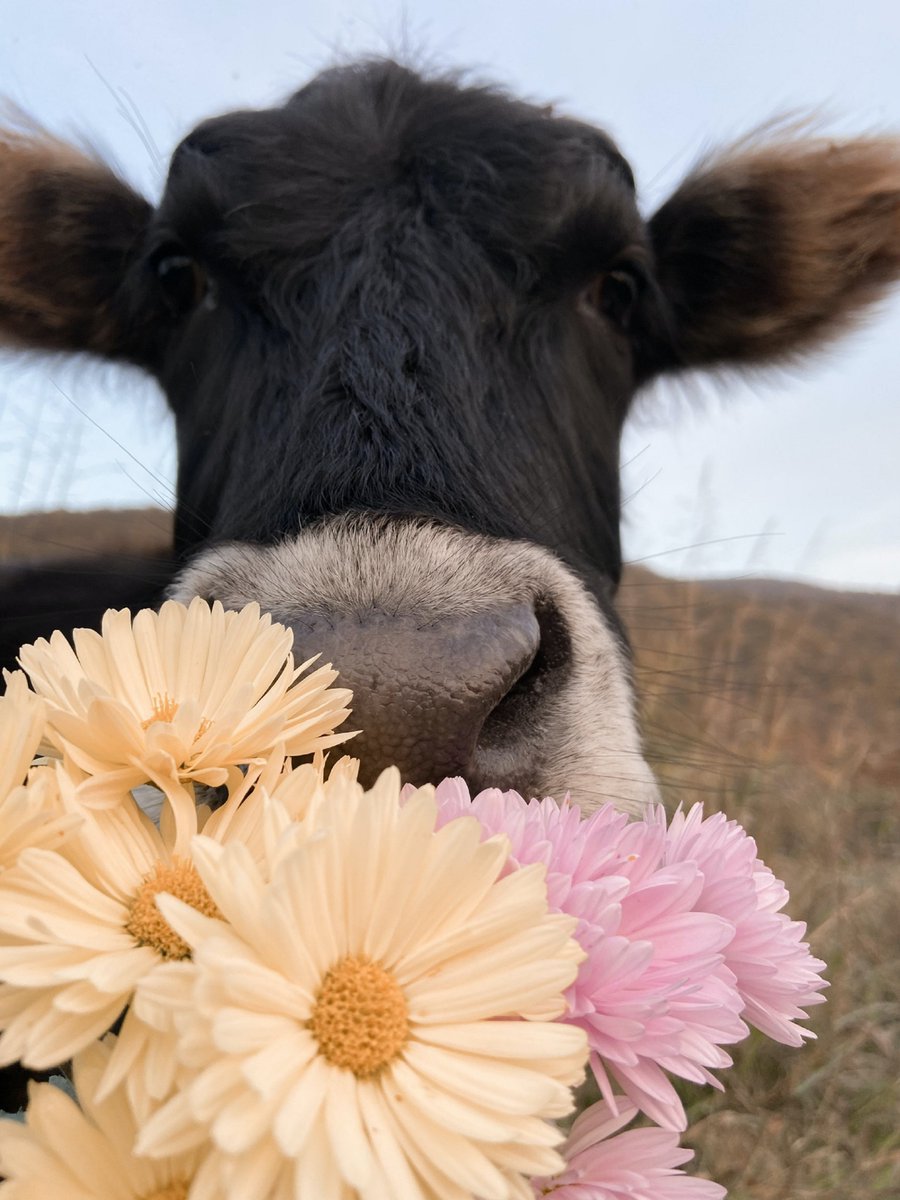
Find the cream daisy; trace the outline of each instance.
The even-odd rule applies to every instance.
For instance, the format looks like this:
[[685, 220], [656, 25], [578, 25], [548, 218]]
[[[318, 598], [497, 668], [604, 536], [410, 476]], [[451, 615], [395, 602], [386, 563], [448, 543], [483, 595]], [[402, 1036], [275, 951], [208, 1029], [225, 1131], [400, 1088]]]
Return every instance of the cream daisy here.
[[46, 699], [49, 740], [87, 777], [79, 789], [82, 802], [97, 806], [117, 805], [123, 792], [149, 782], [163, 791], [172, 805], [180, 834], [178, 852], [187, 851], [195, 784], [235, 786], [243, 766], [261, 763], [279, 742], [291, 756], [305, 755], [343, 741], [352, 734], [333, 732], [348, 714], [349, 690], [331, 688], [337, 673], [325, 666], [303, 677], [312, 660], [296, 668], [291, 653], [293, 634], [252, 603], [237, 613], [197, 598], [187, 607], [169, 600], [157, 611], [107, 611], [100, 632], [82, 629], [73, 633], [74, 649], [60, 632], [21, 649], [20, 659], [38, 694]]
[[[156, 904], [157, 895], [165, 891], [210, 917], [219, 914], [188, 854], [179, 854], [173, 824], [164, 820], [158, 829], [126, 793], [115, 807], [94, 810], [81, 807], [78, 787], [60, 770], [61, 791], [59, 801], [68, 818], [81, 822], [59, 852], [30, 847], [19, 855], [17, 864], [0, 877], [0, 1065], [20, 1060], [33, 1069], [46, 1069], [66, 1060], [108, 1029], [130, 1004], [137, 984], [164, 964], [188, 959], [191, 948], [167, 923]], [[294, 841], [305, 836], [304, 814], [322, 800], [321, 767], [305, 766], [286, 771], [280, 748], [261, 772], [258, 791], [251, 790], [256, 775], [241, 779], [240, 786], [212, 819], [205, 808], [191, 808], [192, 834], [203, 828], [219, 840], [239, 839], [245, 851], [261, 862], [287, 826]], [[141, 1114], [168, 1095], [175, 1081], [174, 1030], [148, 1005], [144, 1017], [128, 1007], [104, 1087], [125, 1083], [133, 1110]], [[262, 813], [267, 787], [282, 800], [268, 802], [269, 818]]]
[[21, 851], [29, 846], [55, 847], [61, 844], [77, 822], [77, 818], [63, 815], [58, 803], [57, 775], [54, 767], [31, 765], [42, 738], [46, 717], [45, 704], [28, 687], [23, 672], [4, 672], [5, 692], [0, 698], [0, 872], [15, 864]]
[[0, 699], [0, 799], [23, 783], [40, 743], [46, 719], [46, 706], [28, 687], [26, 676], [20, 671], [10, 672], [3, 670], [4, 692]]
[[572, 938], [574, 919], [547, 911], [543, 866], [535, 865], [501, 878], [509, 847], [505, 837], [482, 842], [477, 821], [460, 818], [436, 832], [433, 788], [422, 788], [401, 807], [399, 774], [389, 770], [368, 793], [343, 773], [314, 814], [312, 835], [299, 842], [288, 828], [268, 880], [243, 846], [195, 838], [194, 864], [222, 918], [213, 918], [168, 895], [157, 900], [164, 917], [194, 951], [191, 965], [165, 969], [140, 985], [137, 1000], [173, 1006], [185, 1071], [178, 1093], [144, 1125], [137, 1146], [142, 1154], [213, 1144], [191, 1200], [263, 1200], [300, 1195], [326, 1200], [463, 1200], [474, 1195], [490, 1200], [531, 1196], [525, 1176], [554, 1174], [564, 1165], [554, 1148], [562, 1136], [549, 1121], [572, 1110], [571, 1086], [582, 1079], [587, 1050], [584, 1032], [556, 1021], [583, 954]]
[[135, 1157], [132, 1152], [137, 1129], [129, 1110], [118, 1097], [101, 1099], [98, 1088], [111, 1054], [114, 1039], [110, 1038], [108, 1044], [96, 1042], [76, 1057], [73, 1067], [78, 1104], [52, 1084], [31, 1084], [25, 1123], [0, 1120], [0, 1173], [7, 1178], [0, 1186], [0, 1200], [32, 1200], [36, 1197], [58, 1200], [185, 1200], [202, 1155], [198, 1149], [152, 1160]]

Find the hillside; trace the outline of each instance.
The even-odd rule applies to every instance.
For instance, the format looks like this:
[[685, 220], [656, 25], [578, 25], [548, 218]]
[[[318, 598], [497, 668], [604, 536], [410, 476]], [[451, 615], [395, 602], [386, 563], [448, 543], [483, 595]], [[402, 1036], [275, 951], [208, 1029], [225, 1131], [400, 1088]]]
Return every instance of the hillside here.
[[[677, 582], [634, 567], [626, 572], [620, 603], [632, 637], [648, 752], [670, 805], [702, 799], [710, 810], [722, 808], [745, 824], [759, 842], [761, 855], [792, 887], [792, 912], [808, 920], [814, 951], [829, 962], [830, 998], [811, 1021], [819, 1040], [791, 1052], [755, 1037], [739, 1047], [726, 1094], [684, 1087], [700, 1169], [729, 1186], [732, 1200], [890, 1200], [900, 1194], [900, 799], [900, 597], [835, 592], [775, 581]], [[158, 510], [0, 518], [0, 559], [29, 560], [110, 549], [156, 549], [165, 539], [169, 517]]]
[[148, 508], [144, 509], [105, 509], [83, 512], [61, 510], [29, 513], [19, 516], [0, 516], [0, 561], [33, 562], [43, 560], [113, 552], [148, 553], [165, 550], [171, 535], [171, 515], [162, 509]]
[[704, 771], [714, 771], [725, 786], [732, 788], [746, 766], [761, 768], [790, 763], [803, 767], [824, 781], [850, 777], [900, 786], [900, 596], [831, 591], [782, 581], [748, 580], [689, 582], [667, 580], [633, 567], [626, 575], [619, 601], [634, 647], [639, 689], [662, 775], [674, 785], [687, 744], [702, 752]]

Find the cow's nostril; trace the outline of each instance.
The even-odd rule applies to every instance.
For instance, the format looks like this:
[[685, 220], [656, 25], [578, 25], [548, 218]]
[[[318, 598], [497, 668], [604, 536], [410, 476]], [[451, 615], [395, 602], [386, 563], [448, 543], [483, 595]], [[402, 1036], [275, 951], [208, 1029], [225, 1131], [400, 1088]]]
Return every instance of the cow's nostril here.
[[515, 603], [423, 622], [411, 616], [372, 611], [356, 614], [313, 614], [292, 621], [298, 656], [319, 652], [339, 670], [342, 683], [354, 691], [350, 725], [363, 731], [346, 749], [361, 760], [360, 779], [369, 784], [386, 765], [397, 764], [405, 779], [416, 784], [435, 782], [448, 775], [471, 775], [484, 728], [492, 722], [512, 721], [518, 704], [517, 686], [541, 655], [541, 623], [531, 604]]
[[539, 644], [528, 668], [513, 684], [489, 715], [482, 730], [481, 742], [488, 743], [498, 741], [509, 735], [518, 735], [531, 718], [535, 708], [550, 690], [555, 690], [570, 662], [571, 646], [568, 630], [563, 619], [556, 609], [542, 603], [536, 610], [539, 632]]
[[570, 673], [572, 651], [569, 630], [563, 617], [552, 603], [542, 600], [535, 605], [539, 631], [539, 644], [530, 665], [498, 703], [485, 720], [478, 740], [475, 759], [468, 773], [470, 783], [475, 788], [486, 786], [511, 787], [527, 790], [531, 755], [529, 750], [547, 717], [547, 710]]

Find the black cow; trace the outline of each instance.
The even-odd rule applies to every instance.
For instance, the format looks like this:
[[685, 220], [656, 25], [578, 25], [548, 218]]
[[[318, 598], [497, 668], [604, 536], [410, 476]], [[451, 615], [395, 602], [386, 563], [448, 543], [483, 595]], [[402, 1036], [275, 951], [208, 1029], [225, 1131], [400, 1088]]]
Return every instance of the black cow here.
[[0, 146], [0, 329], [7, 342], [40, 350], [82, 351], [137, 363], [161, 381], [175, 415], [179, 457], [175, 544], [167, 561], [81, 564], [79, 574], [8, 570], [0, 617], [8, 662], [20, 641], [72, 623], [96, 624], [105, 606], [200, 594], [236, 607], [253, 598], [294, 628], [301, 653], [325, 652], [353, 688], [365, 778], [392, 761], [415, 783], [452, 773], [534, 794], [571, 792], [587, 808], [608, 797], [634, 807], [655, 792], [634, 725], [627, 649], [613, 605], [620, 569], [618, 456], [621, 431], [636, 389], [662, 372], [724, 364], [763, 364], [788, 358], [837, 334], [900, 274], [900, 154], [892, 140], [827, 141], [797, 138], [747, 144], [699, 166], [648, 223], [640, 216], [629, 164], [604, 132], [502, 94], [378, 61], [327, 71], [278, 108], [233, 113], [202, 124], [176, 148], [162, 202], [155, 209], [95, 160], [42, 134], [8, 133]]

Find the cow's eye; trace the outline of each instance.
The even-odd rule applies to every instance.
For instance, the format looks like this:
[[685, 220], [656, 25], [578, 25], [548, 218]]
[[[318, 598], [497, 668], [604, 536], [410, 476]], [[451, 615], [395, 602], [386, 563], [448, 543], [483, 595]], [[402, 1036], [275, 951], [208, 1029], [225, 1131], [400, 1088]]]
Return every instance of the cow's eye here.
[[582, 303], [595, 312], [602, 314], [624, 330], [628, 330], [640, 296], [641, 286], [640, 281], [635, 272], [626, 268], [618, 268], [609, 271], [593, 281], [582, 295]]
[[616, 270], [609, 273], [603, 278], [601, 286], [601, 310], [611, 319], [624, 328], [628, 328], [639, 294], [638, 282], [634, 275], [626, 270]]
[[186, 254], [180, 249], [171, 248], [163, 251], [156, 255], [154, 262], [155, 272], [165, 303], [175, 317], [184, 315], [199, 305], [208, 294], [208, 281], [206, 273], [197, 261]]

